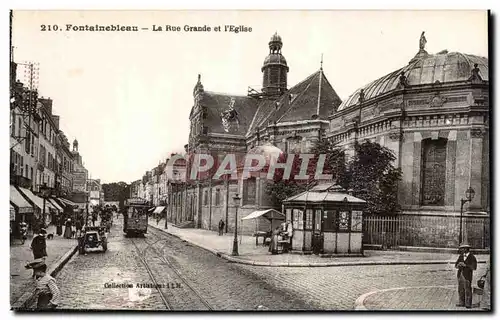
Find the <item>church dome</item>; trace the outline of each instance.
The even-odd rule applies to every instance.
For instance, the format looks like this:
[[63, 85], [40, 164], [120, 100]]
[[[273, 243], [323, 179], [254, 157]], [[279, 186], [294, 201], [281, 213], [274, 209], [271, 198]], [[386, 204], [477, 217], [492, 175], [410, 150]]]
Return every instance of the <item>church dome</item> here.
[[277, 34], [277, 32], [270, 38], [270, 42], [282, 42], [282, 41], [281, 37]]
[[264, 156], [266, 160], [266, 164], [270, 164], [269, 163], [272, 158], [276, 158], [276, 159], [283, 155], [283, 151], [275, 146], [269, 142], [267, 142], [262, 145], [257, 146], [248, 151], [247, 154], [256, 155], [260, 155]]
[[342, 110], [358, 104], [361, 90], [363, 90], [365, 101], [395, 90], [399, 89], [399, 80], [402, 73], [406, 78], [408, 86], [426, 85], [440, 83], [447, 83], [467, 81], [471, 76], [472, 72], [477, 65], [481, 79], [485, 81], [489, 81], [488, 74], [488, 58], [456, 52], [448, 53], [446, 50], [436, 54], [419, 53], [409, 64], [382, 77], [357, 90], [339, 106], [338, 110]]
[[271, 53], [265, 58], [263, 67], [270, 64], [274, 64], [287, 65], [287, 62], [284, 56], [280, 53]]

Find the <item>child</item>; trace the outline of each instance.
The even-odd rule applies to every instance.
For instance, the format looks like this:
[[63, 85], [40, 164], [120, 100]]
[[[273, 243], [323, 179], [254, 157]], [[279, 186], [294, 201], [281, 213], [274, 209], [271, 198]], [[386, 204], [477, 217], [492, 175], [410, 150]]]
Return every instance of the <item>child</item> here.
[[25, 266], [28, 269], [33, 269], [35, 274], [36, 284], [37, 305], [37, 309], [55, 309], [59, 302], [60, 296], [60, 292], [55, 280], [55, 279], [46, 273], [47, 267], [45, 263], [42, 259], [38, 259]]

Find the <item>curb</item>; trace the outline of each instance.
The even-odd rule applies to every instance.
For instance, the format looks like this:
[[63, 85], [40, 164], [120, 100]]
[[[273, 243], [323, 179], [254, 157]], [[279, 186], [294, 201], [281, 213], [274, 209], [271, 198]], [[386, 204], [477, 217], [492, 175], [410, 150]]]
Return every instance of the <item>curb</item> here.
[[[159, 228], [149, 225], [151, 227], [160, 231], [168, 234], [212, 253], [217, 256], [222, 258], [230, 262], [247, 265], [271, 267], [333, 267], [356, 266], [394, 265], [419, 265], [442, 264], [454, 264], [456, 261], [438, 260], [419, 260], [397, 261], [376, 261], [354, 262], [336, 262], [304, 263], [274, 262], [270, 262], [247, 260], [232, 256], [189, 240], [186, 239], [181, 236]], [[478, 260], [477, 263], [486, 263], [486, 260]]]
[[[433, 288], [449, 288], [451, 289], [456, 287], [454, 286], [449, 285], [451, 286], [427, 286], [409, 287], [389, 288], [387, 289], [375, 290], [364, 294], [358, 297], [355, 302], [354, 309], [356, 311], [368, 311], [368, 310], [364, 304], [364, 301], [370, 296], [374, 294], [379, 293], [390, 291], [393, 291], [409, 289]], [[379, 310], [371, 310], [374, 311], [381, 311]]]
[[[27, 309], [31, 309], [30, 306], [33, 305], [36, 295], [34, 289], [23, 294], [16, 302], [11, 305], [11, 310], [18, 311], [24, 311]], [[54, 277], [59, 273], [64, 266], [73, 256], [78, 250], [78, 245], [75, 245], [73, 249], [68, 250], [60, 259], [51, 265], [48, 269], [47, 273]]]

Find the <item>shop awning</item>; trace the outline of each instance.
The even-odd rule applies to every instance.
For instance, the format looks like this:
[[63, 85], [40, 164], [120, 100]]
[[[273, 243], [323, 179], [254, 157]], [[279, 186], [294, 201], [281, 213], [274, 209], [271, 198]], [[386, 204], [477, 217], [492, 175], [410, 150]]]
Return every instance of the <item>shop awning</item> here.
[[15, 221], [15, 209], [13, 205], [11, 203], [10, 205], [10, 221]]
[[52, 205], [54, 207], [59, 211], [62, 212], [64, 211], [62, 207], [61, 209], [61, 206], [53, 199], [48, 199], [48, 200]]
[[151, 208], [147, 211], [149, 212], [153, 212], [155, 209], [155, 207]]
[[19, 187], [20, 191], [36, 206], [41, 210], [43, 210], [43, 199], [33, 194], [30, 190], [23, 188]]
[[10, 188], [10, 200], [14, 206], [16, 206], [19, 211], [19, 213], [32, 213], [34, 210], [32, 206], [21, 194], [15, 187], [11, 185]]
[[77, 204], [69, 200], [62, 198], [58, 198], [59, 201], [66, 205], [71, 207], [72, 208], [76, 207], [77, 205]]
[[261, 217], [268, 218], [266, 219], [273, 220], [284, 220], [286, 216], [282, 213], [274, 209], [270, 209], [266, 210], [254, 211], [247, 216], [241, 219], [244, 220], [255, 219]]
[[162, 212], [165, 208], [164, 206], [159, 206], [158, 208], [157, 206], [153, 213], [157, 214]]

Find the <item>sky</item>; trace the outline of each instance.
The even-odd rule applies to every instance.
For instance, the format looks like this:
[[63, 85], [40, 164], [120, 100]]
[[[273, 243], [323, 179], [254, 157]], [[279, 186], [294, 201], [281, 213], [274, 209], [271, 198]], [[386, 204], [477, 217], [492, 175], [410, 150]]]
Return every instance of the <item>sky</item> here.
[[[358, 88], [407, 64], [418, 52], [420, 34], [425, 31], [427, 42], [426, 50], [432, 54], [445, 49], [488, 57], [488, 31], [486, 11], [14, 11], [13, 32], [14, 60], [18, 62], [31, 61], [39, 63], [38, 95], [53, 99], [53, 113], [60, 116], [60, 126], [71, 143], [76, 137], [85, 166], [93, 178], [99, 178], [105, 183], [121, 181], [129, 182], [140, 179], [144, 173], [163, 161], [173, 152], [183, 151], [189, 135], [189, 115], [193, 102], [192, 92], [199, 73], [205, 90], [245, 95], [249, 86], [260, 90], [262, 77], [261, 66], [269, 51], [267, 42], [276, 31], [283, 39], [282, 52], [289, 65], [288, 86], [292, 86], [319, 69], [322, 53], [324, 74], [343, 101]], [[66, 25], [130, 25], [150, 29], [137, 32], [112, 32], [66, 31]], [[211, 26], [212, 32], [194, 32], [152, 31], [153, 25], [160, 26]], [[252, 32], [213, 32], [214, 27], [226, 25], [245, 26]], [[22, 70], [18, 78], [23, 79]]]

